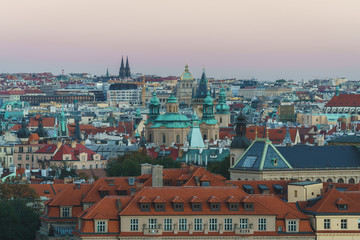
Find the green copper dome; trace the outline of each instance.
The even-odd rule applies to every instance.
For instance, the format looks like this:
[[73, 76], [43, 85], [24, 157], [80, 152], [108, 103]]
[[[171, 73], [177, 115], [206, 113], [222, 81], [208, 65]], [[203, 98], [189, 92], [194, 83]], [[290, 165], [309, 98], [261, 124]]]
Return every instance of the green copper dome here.
[[206, 98], [204, 100], [204, 104], [211, 105], [213, 104], [213, 100], [210, 96], [210, 92], [208, 90]]
[[151, 104], [159, 104], [160, 102], [156, 95], [156, 93], [154, 90], [153, 95], [153, 96], [150, 101]]
[[163, 126], [169, 128], [186, 128], [191, 126], [190, 121], [186, 116], [179, 113], [166, 113], [161, 115], [160, 115], [155, 119], [154, 124], [151, 128], [158, 128]]
[[178, 103], [178, 102], [175, 96], [173, 94], [167, 99], [167, 103]]

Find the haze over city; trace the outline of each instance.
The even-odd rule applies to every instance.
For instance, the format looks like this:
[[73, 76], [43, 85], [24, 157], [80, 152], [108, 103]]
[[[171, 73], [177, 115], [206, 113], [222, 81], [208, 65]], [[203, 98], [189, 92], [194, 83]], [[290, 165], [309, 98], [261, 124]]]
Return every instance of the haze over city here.
[[185, 64], [189, 64], [191, 71], [195, 77], [200, 77], [202, 68], [206, 67], [208, 76], [219, 78], [256, 78], [260, 80], [275, 80], [281, 78], [298, 80], [327, 77], [344, 77], [357, 81], [360, 77], [360, 31], [360, 20], [358, 16], [359, 2], [354, 0], [344, 1], [313, 1], [309, 0], [297, 1], [278, 0], [214, 1], [84, 1], [54, 1], [34, 0], [32, 1], [3, 1], [1, 5], [0, 27], [2, 34], [0, 41], [0, 72], [52, 72], [58, 75], [63, 68], [67, 72], [86, 72], [99, 75], [105, 73], [108, 67], [111, 74], [118, 74], [121, 56], [128, 56], [134, 73], [155, 74], [164, 76], [181, 74]]

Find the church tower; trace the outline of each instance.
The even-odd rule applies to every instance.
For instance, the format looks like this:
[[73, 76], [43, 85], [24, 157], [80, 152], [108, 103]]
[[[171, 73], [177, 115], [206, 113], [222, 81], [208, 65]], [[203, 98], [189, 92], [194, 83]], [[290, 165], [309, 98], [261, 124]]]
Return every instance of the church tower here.
[[67, 118], [66, 120], [65, 114], [63, 109], [62, 107], [62, 112], [61, 112], [59, 124], [58, 128], [58, 132], [57, 136], [61, 138], [62, 137], [68, 137]]
[[203, 71], [203, 72], [198, 86], [194, 98], [193, 96], [192, 103], [193, 109], [199, 117], [200, 118], [202, 118], [203, 112], [202, 108], [203, 106], [204, 100], [207, 96], [208, 90], [208, 81], [206, 77], [205, 70], [204, 68]]
[[220, 90], [218, 103], [216, 107], [216, 112], [215, 117], [219, 123], [219, 126], [222, 127], [228, 127], [230, 123], [230, 108], [228, 104], [226, 102], [226, 95], [225, 88], [222, 86]]
[[123, 58], [122, 56], [121, 64], [119, 72], [119, 77], [120, 79], [124, 79], [126, 76], [124, 64]]
[[247, 139], [246, 134], [246, 117], [240, 111], [240, 113], [236, 119], [235, 125], [235, 129], [236, 135], [232, 141], [232, 142], [230, 146], [230, 167], [232, 167], [238, 159], [242, 156], [245, 151], [250, 145], [250, 141]]
[[144, 124], [145, 126], [145, 136], [148, 142], [152, 142], [154, 141], [154, 137], [152, 133], [149, 132], [150, 127], [153, 125], [156, 119], [160, 114], [160, 102], [156, 95], [156, 93], [154, 90], [153, 95], [153, 96], [150, 101], [149, 107], [149, 111], [148, 118]]
[[178, 98], [180, 103], [184, 103], [188, 105], [189, 106], [191, 105], [192, 95], [193, 89], [195, 85], [194, 80], [194, 78], [189, 71], [188, 66], [186, 64], [184, 73], [181, 76], [179, 82], [177, 94], [177, 98]]
[[210, 92], [208, 91], [207, 90], [207, 95], [205, 99], [204, 98], [203, 108], [202, 119], [201, 117], [200, 127], [203, 137], [204, 140], [208, 140], [213, 141], [218, 139], [219, 137], [219, 126], [218, 122], [215, 118], [214, 113], [214, 109], [213, 100], [210, 96]]
[[126, 59], [125, 75], [126, 78], [131, 78], [131, 73], [128, 60], [128, 56]]

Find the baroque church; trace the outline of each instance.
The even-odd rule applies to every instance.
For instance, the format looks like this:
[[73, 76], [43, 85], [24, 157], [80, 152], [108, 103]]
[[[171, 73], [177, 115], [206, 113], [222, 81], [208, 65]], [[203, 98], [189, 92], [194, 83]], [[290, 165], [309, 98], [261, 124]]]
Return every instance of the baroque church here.
[[[219, 139], [219, 126], [227, 126], [230, 122], [230, 116], [229, 107], [226, 103], [225, 89], [222, 87], [219, 94], [219, 102], [214, 109], [214, 100], [211, 96], [208, 87], [208, 81], [204, 70], [198, 86], [195, 83], [194, 78], [189, 71], [187, 64], [185, 70], [180, 79], [177, 94], [178, 98], [173, 94], [166, 100], [166, 113], [160, 115], [160, 103], [155, 91], [149, 105], [149, 113], [147, 121], [145, 123], [145, 133], [147, 141], [159, 146], [163, 145], [170, 146], [173, 144], [183, 144], [187, 141], [192, 125], [193, 118], [190, 119], [183, 114], [179, 113], [179, 102], [183, 103], [190, 104], [194, 111], [194, 115], [199, 116], [199, 127], [203, 140], [215, 141]], [[196, 92], [194, 90], [196, 86]]]

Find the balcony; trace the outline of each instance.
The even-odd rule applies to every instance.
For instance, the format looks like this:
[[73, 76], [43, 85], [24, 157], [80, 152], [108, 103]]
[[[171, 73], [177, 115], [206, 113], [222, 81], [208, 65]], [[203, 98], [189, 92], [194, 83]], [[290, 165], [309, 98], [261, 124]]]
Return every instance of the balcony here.
[[143, 233], [145, 235], [161, 235], [163, 232], [163, 230], [159, 228], [154, 229], [144, 228]]
[[235, 226], [235, 234], [242, 235], [246, 235], [253, 234], [254, 232], [253, 228], [253, 224], [249, 224], [247, 228], [240, 228], [237, 226]]

